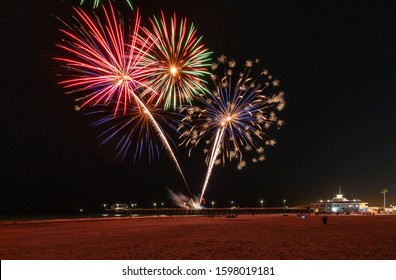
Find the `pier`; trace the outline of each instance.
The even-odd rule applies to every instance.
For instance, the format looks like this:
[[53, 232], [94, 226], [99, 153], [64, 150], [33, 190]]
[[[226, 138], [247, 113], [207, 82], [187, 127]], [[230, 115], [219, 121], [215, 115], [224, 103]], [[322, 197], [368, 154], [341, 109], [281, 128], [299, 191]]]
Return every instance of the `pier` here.
[[279, 207], [265, 208], [259, 207], [255, 208], [247, 207], [245, 208], [206, 208], [200, 209], [178, 208], [144, 208], [112, 209], [105, 209], [105, 212], [109, 214], [143, 215], [165, 216], [180, 215], [188, 215], [211, 216], [228, 216], [239, 215], [272, 214], [288, 214], [309, 213], [309, 207]]

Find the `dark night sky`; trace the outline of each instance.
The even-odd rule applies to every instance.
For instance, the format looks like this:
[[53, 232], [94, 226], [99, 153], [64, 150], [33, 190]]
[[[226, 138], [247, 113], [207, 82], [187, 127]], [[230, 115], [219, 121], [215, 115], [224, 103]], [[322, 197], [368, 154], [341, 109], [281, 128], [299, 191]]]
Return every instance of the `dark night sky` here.
[[[262, 63], [281, 83], [281, 89], [286, 92], [287, 107], [281, 115], [287, 124], [274, 135], [278, 142], [277, 146], [267, 151], [267, 159], [263, 164], [251, 165], [238, 172], [234, 165], [215, 168], [206, 196], [207, 200], [215, 200], [218, 206], [228, 206], [230, 200], [235, 200], [237, 205], [258, 205], [259, 199], [265, 199], [267, 205], [281, 205], [283, 198], [287, 199], [289, 205], [306, 205], [315, 200], [331, 198], [337, 191], [339, 185], [348, 197], [364, 199], [377, 206], [382, 203], [381, 188], [388, 187], [388, 202], [396, 205], [396, 133], [393, 122], [396, 118], [396, 76], [395, 72], [396, 50], [396, 4], [390, 1], [258, 1], [203, 0], [197, 1], [133, 0], [134, 7], [139, 6], [144, 20], [163, 9], [168, 16], [174, 11], [194, 22], [207, 47], [217, 55], [224, 54], [241, 62], [249, 58], [260, 58]], [[57, 84], [57, 65], [50, 57], [58, 52], [54, 44], [61, 39], [58, 29], [61, 25], [53, 14], [70, 23], [73, 0], [28, 1], [2, 0], [0, 23], [1, 68], [0, 85], [1, 138], [0, 195], [2, 212], [54, 211], [75, 211], [80, 208], [96, 210], [104, 203], [123, 202], [136, 202], [141, 206], [148, 206], [155, 201], [169, 203], [165, 186], [177, 191], [187, 192], [172, 163], [163, 150], [160, 162], [117, 160], [112, 146], [98, 147], [98, 129], [89, 127], [90, 121], [73, 110], [74, 105]], [[198, 149], [190, 159], [181, 149], [180, 160], [194, 193], [200, 192], [206, 169]], [[117, 0], [115, 6], [129, 14], [122, 0]], [[84, 5], [85, 10], [91, 9], [91, 5]]]

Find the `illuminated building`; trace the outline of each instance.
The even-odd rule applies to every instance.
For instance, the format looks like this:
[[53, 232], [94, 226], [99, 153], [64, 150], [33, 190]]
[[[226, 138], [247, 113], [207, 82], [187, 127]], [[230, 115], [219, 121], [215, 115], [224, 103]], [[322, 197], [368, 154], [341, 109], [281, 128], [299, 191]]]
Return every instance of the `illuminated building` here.
[[329, 200], [320, 200], [316, 202], [311, 203], [311, 209], [313, 209], [315, 213], [349, 213], [353, 212], [366, 213], [368, 210], [368, 202], [364, 202], [359, 199], [348, 199], [343, 197], [343, 194], [341, 194], [341, 186], [339, 192], [336, 196]]

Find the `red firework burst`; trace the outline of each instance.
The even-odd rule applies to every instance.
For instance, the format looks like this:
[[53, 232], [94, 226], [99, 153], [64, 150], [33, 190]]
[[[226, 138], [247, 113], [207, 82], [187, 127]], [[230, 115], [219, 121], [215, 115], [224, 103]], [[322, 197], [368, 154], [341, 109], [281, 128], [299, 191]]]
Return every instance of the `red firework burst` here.
[[127, 104], [134, 103], [142, 90], [154, 94], [153, 90], [148, 90], [148, 80], [155, 70], [152, 66], [152, 61], [147, 59], [147, 55], [151, 48], [153, 43], [139, 34], [141, 28], [140, 23], [141, 19], [138, 10], [132, 27], [126, 28], [122, 20], [118, 18], [110, 2], [110, 9], [103, 8], [103, 22], [95, 14], [91, 16], [79, 8], [74, 8], [77, 14], [74, 18], [76, 23], [72, 25], [65, 24], [66, 28], [59, 29], [67, 37], [57, 46], [68, 52], [68, 57], [55, 57], [54, 59], [62, 62], [70, 74], [66, 76], [64, 80], [59, 83], [65, 88], [70, 89], [73, 93], [77, 92], [81, 94], [75, 101], [82, 100], [81, 107], [92, 105], [115, 103], [114, 114], [120, 113], [119, 106], [125, 106], [121, 112], [126, 112]]

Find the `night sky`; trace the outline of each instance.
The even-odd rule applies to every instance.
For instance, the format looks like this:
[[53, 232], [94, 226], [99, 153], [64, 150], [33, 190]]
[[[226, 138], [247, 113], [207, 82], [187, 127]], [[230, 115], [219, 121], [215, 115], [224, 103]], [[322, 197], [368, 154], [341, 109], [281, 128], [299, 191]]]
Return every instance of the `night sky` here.
[[[281, 116], [287, 124], [273, 134], [279, 145], [267, 150], [265, 163], [247, 165], [241, 172], [236, 169], [235, 164], [215, 168], [205, 197], [207, 201], [216, 201], [216, 206], [229, 206], [232, 199], [239, 206], [259, 206], [259, 201], [264, 198], [266, 206], [280, 206], [285, 198], [289, 206], [306, 205], [315, 200], [331, 198], [342, 185], [342, 191], [348, 198], [359, 198], [373, 205], [382, 205], [381, 188], [388, 187], [387, 202], [396, 205], [396, 131], [394, 127], [396, 98], [396, 4], [391, 1], [278, 1], [185, 0], [132, 0], [133, 5], [140, 8], [144, 25], [148, 26], [148, 17], [160, 14], [161, 8], [169, 17], [175, 11], [179, 17], [186, 17], [195, 24], [206, 46], [214, 52], [213, 58], [223, 53], [241, 63], [247, 59], [260, 58], [262, 66], [270, 71], [280, 82], [280, 89], [285, 91], [287, 105]], [[64, 90], [58, 84], [59, 64], [50, 58], [60, 52], [54, 45], [61, 40], [59, 17], [68, 22], [72, 21], [72, 4], [80, 2], [71, 0], [25, 1], [5, 0], [1, 4], [0, 29], [1, 70], [0, 81], [1, 144], [0, 149], [0, 207], [2, 213], [25, 212], [72, 212], [82, 208], [92, 211], [100, 210], [103, 203], [111, 204], [115, 202], [136, 203], [142, 207], [150, 207], [153, 202], [170, 204], [165, 187], [186, 193], [186, 187], [163, 149], [160, 162], [149, 162], [145, 158], [134, 163], [132, 159], [118, 160], [113, 145], [98, 146], [100, 129], [90, 127], [90, 119], [73, 110], [72, 98], [63, 94]], [[193, 192], [199, 195], [206, 171], [201, 149], [195, 149], [190, 159], [185, 150], [180, 149], [178, 156]], [[114, 5], [125, 15], [132, 13], [122, 0], [117, 0]], [[88, 0], [84, 10], [91, 10], [92, 1]]]

